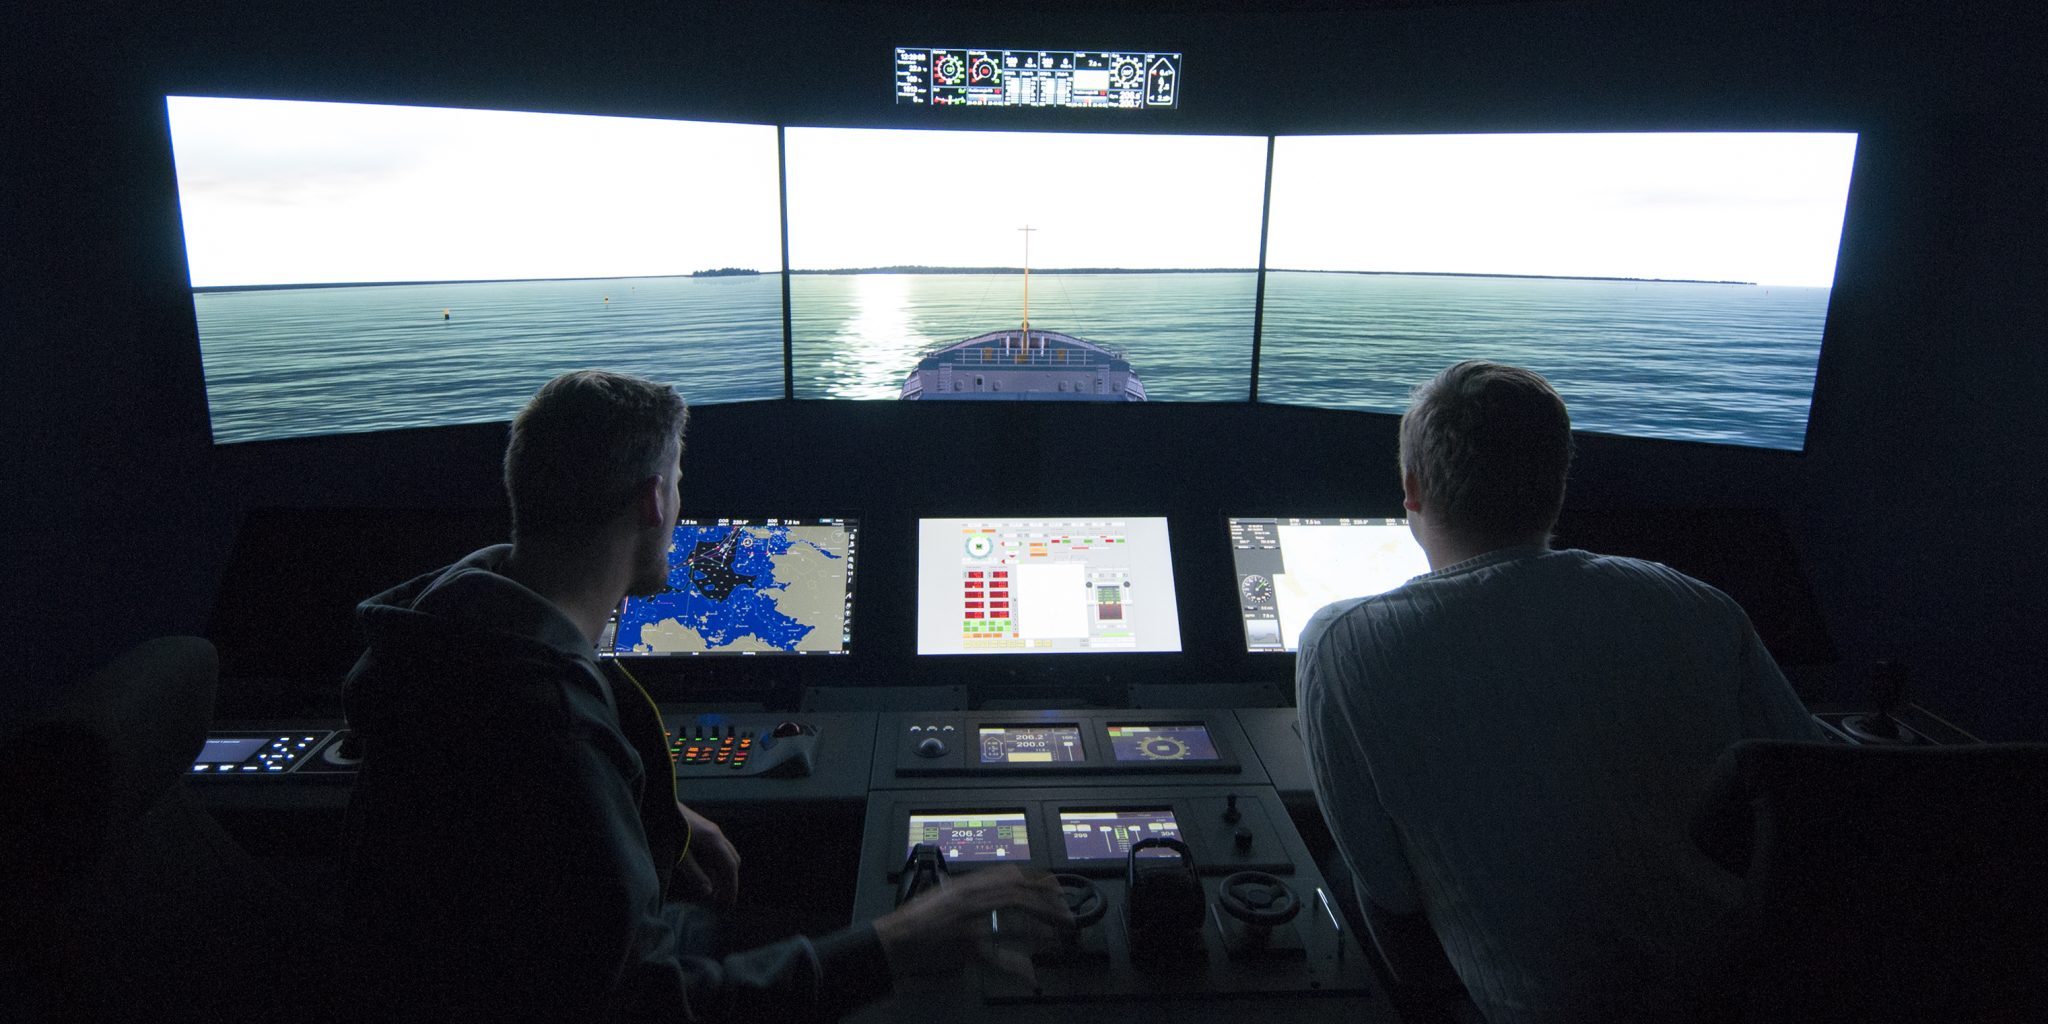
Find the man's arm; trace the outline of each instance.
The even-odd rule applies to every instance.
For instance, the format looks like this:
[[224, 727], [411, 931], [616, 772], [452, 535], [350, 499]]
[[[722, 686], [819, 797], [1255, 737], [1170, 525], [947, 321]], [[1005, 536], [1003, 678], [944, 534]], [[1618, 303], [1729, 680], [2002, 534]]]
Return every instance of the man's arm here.
[[1813, 718], [1787, 681], [1747, 617], [1738, 606], [1736, 610], [1741, 633], [1740, 673], [1738, 704], [1744, 738], [1765, 738], [1825, 740], [1828, 734]]
[[1342, 618], [1332, 614], [1334, 606], [1317, 614], [1303, 630], [1297, 665], [1297, 706], [1316, 799], [1342, 856], [1373, 906], [1395, 914], [1413, 914], [1422, 910], [1417, 888], [1394, 822], [1381, 803], [1351, 708], [1368, 684], [1361, 655]]

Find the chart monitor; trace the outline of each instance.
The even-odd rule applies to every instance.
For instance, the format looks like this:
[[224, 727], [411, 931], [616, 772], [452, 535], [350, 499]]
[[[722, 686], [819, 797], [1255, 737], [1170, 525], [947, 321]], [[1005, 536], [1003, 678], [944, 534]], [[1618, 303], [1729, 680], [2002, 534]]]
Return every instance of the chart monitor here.
[[1181, 644], [1166, 518], [1161, 517], [992, 518], [922, 519], [919, 526], [918, 654], [1022, 654], [1176, 652]]
[[[1181, 834], [1171, 809], [1117, 809], [1094, 811], [1062, 810], [1059, 816], [1066, 857], [1071, 860], [1122, 860], [1128, 856], [1133, 845], [1146, 838], [1181, 839]], [[1173, 857], [1178, 855], [1170, 848], [1156, 847], [1140, 851], [1138, 857]]]
[[1027, 862], [1031, 860], [1026, 815], [1021, 811], [982, 812], [975, 811], [956, 813], [914, 813], [910, 815], [905, 856], [918, 844], [934, 845], [948, 862], [959, 863], [1006, 862]]
[[599, 652], [618, 659], [705, 655], [845, 654], [850, 651], [858, 525], [852, 518], [683, 518], [676, 525], [667, 554], [668, 571], [663, 591], [651, 597], [627, 597], [598, 642]]
[[1384, 593], [1429, 570], [1428, 562], [1404, 518], [1267, 518], [1233, 517], [1228, 520], [1240, 608], [1249, 652], [1295, 652], [1308, 619], [1331, 602]]

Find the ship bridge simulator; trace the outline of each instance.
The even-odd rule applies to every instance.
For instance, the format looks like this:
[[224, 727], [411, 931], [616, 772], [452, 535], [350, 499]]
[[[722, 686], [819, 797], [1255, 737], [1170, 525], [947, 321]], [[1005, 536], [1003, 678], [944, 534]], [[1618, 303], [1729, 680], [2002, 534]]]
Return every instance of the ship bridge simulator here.
[[[345, 82], [345, 66], [392, 67], [404, 23], [287, 81], [273, 53], [133, 77], [152, 90], [128, 142], [152, 149], [121, 218], [162, 235], [148, 281], [182, 358], [119, 368], [191, 429], [193, 471], [160, 496], [190, 522], [126, 522], [106, 580], [213, 559], [149, 623], [191, 605], [220, 655], [220, 699], [203, 747], [179, 783], [240, 844], [297, 886], [310, 935], [335, 908], [348, 808], [366, 753], [343, 712], [342, 681], [362, 651], [356, 604], [509, 536], [501, 477], [507, 425], [543, 381], [594, 365], [673, 383], [690, 404], [679, 510], [662, 585], [603, 616], [599, 668], [644, 688], [667, 734], [676, 797], [720, 826], [743, 855], [737, 906], [718, 912], [719, 949], [836, 931], [1006, 864], [1054, 876], [1078, 927], [1032, 954], [1030, 977], [988, 969], [906, 978], [850, 1021], [1021, 1024], [1255, 1013], [1271, 1021], [1400, 1022], [1444, 1009], [1381, 944], [1319, 804], [1294, 701], [1301, 633], [1321, 608], [1393, 590], [1430, 570], [1402, 504], [1399, 421], [1413, 387], [1453, 362], [1477, 357], [1537, 368], [1568, 402], [1577, 452], [1553, 545], [1662, 561], [1739, 603], [1828, 736], [1845, 746], [1970, 746], [1970, 731], [1913, 702], [1898, 667], [1866, 668], [1913, 630], [1840, 634], [1864, 601], [1837, 528], [1915, 539], [1934, 529], [1859, 503], [1857, 450], [1897, 417], [1865, 408], [1875, 378], [1833, 331], [1886, 320], [1889, 287], [1836, 288], [1856, 249], [1844, 241], [1853, 177], [1898, 170], [1900, 144], [1841, 114], [1721, 112], [1722, 91], [1635, 102], [1598, 80], [1561, 113], [1526, 97], [1574, 94], [1570, 70], [1524, 59], [1523, 21], [1621, 50], [1646, 40], [1535, 4], [1376, 4], [1370, 21], [1312, 2], [1287, 45], [1258, 40], [1261, 16], [1202, 10], [1190, 28], [1058, 40], [950, 31], [929, 4], [914, 18], [859, 4], [802, 4], [810, 64], [747, 46], [787, 36], [788, 11], [720, 10], [708, 30], [613, 36], [630, 92], [608, 92], [593, 42], [541, 80], [497, 60], [547, 47], [509, 18], [488, 47], [449, 53], [445, 82]], [[444, 756], [479, 772], [523, 755], [482, 715]], [[1460, 68], [1466, 94], [1440, 97], [1415, 82], [1439, 56]], [[1748, 90], [1822, 73], [1756, 66], [1727, 46]], [[170, 63], [247, 43], [238, 35], [163, 49]], [[750, 54], [760, 68], [806, 68], [735, 86], [729, 61]], [[1509, 96], [1498, 67], [1560, 76]], [[1760, 42], [1737, 18], [1712, 38]], [[996, 914], [989, 943], [1016, 941]]]

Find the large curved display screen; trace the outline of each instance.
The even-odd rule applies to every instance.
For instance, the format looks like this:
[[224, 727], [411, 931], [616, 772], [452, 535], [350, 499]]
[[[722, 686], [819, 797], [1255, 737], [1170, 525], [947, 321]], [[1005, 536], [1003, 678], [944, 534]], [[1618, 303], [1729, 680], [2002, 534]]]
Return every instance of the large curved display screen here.
[[167, 99], [191, 285], [215, 441], [228, 442], [510, 419], [541, 383], [566, 370], [602, 366], [677, 383], [693, 403], [781, 397], [783, 379], [776, 130], [770, 126], [439, 108], [175, 96]]
[[1249, 389], [1266, 138], [1250, 137], [789, 128], [786, 133], [793, 368], [795, 397], [979, 401], [1244, 401]]
[[1686, 133], [1280, 137], [1274, 155], [1259, 391], [1262, 400], [1391, 413], [1402, 412], [1411, 387], [1460, 359], [1481, 358], [1527, 366], [1546, 375], [1569, 403], [1576, 428], [1589, 431], [1797, 450], [1803, 443], [1836, 262], [1857, 136], [1807, 133]]

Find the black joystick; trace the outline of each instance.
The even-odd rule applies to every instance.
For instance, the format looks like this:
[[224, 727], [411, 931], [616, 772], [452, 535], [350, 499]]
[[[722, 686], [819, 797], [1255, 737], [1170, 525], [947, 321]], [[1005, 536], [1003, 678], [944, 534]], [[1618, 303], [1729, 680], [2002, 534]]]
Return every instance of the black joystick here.
[[907, 858], [900, 878], [896, 901], [897, 907], [927, 891], [941, 887], [949, 875], [949, 868], [938, 847], [931, 844], [920, 843], [913, 846]]
[[1242, 814], [1238, 807], [1238, 796], [1234, 793], [1226, 795], [1226, 807], [1222, 816], [1224, 823], [1235, 824], [1242, 818]]
[[1251, 927], [1268, 929], [1291, 920], [1299, 913], [1302, 905], [1291, 889], [1279, 878], [1269, 873], [1256, 871], [1241, 871], [1226, 877], [1219, 886], [1219, 903], [1226, 913]]
[[916, 746], [915, 751], [918, 756], [926, 758], [940, 758], [949, 752], [948, 746], [939, 737], [927, 737], [919, 742]]
[[1881, 659], [1872, 666], [1870, 681], [1874, 708], [1873, 713], [1847, 716], [1842, 721], [1843, 728], [1857, 741], [1872, 744], [1900, 744], [1913, 742], [1913, 738], [1901, 728], [1895, 716], [1904, 704], [1906, 672], [1898, 662]]
[[363, 757], [363, 743], [360, 734], [350, 731], [344, 731], [339, 742], [330, 745], [321, 752], [321, 758], [329, 764], [342, 767], [353, 767], [359, 764]]
[[777, 724], [771, 732], [771, 736], [777, 738], [788, 738], [815, 732], [812, 728], [794, 721], [784, 721]]
[[[1142, 968], [1159, 967], [1176, 968], [1194, 963], [1203, 956], [1202, 930], [1208, 903], [1189, 848], [1182, 840], [1152, 836], [1130, 845], [1126, 866], [1126, 893], [1124, 911], [1133, 964]], [[1179, 855], [1175, 858], [1140, 858], [1141, 851], [1161, 847]]]

